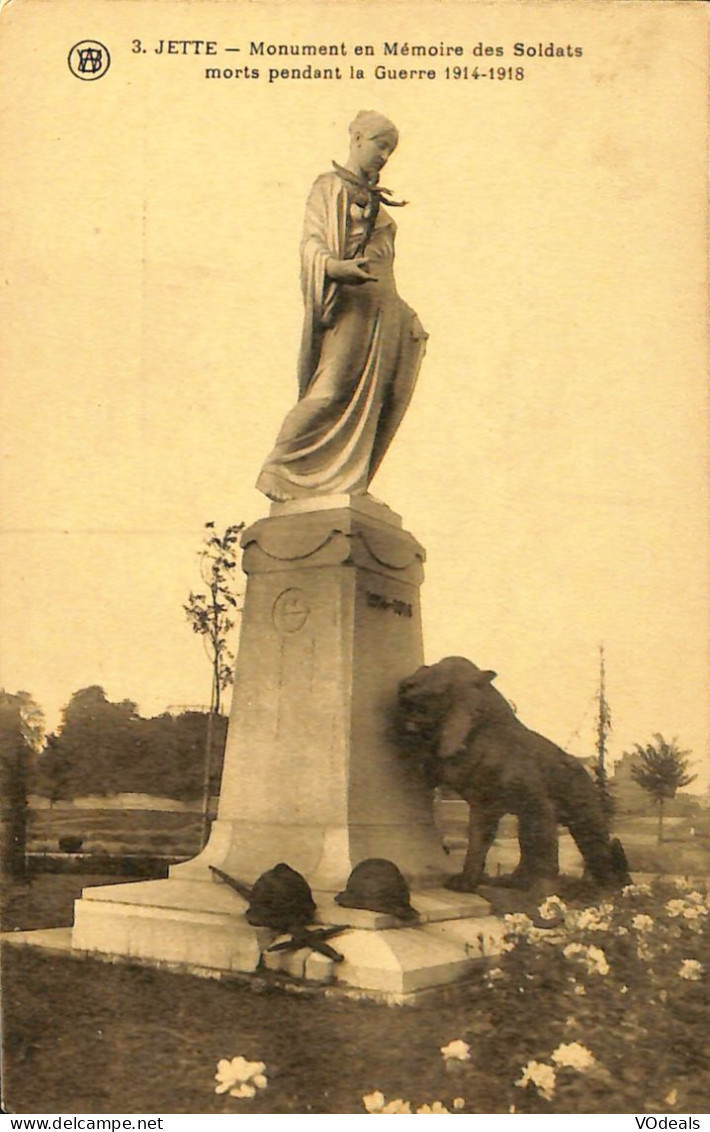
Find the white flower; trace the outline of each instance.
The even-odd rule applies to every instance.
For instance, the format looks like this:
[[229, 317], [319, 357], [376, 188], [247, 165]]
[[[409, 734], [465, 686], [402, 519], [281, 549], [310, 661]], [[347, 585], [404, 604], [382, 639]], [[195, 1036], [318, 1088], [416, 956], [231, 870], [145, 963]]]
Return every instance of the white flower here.
[[631, 922], [634, 929], [640, 932], [650, 931], [653, 930], [654, 922], [650, 916], [643, 914], [635, 915]]
[[441, 1052], [445, 1060], [451, 1060], [466, 1061], [470, 1060], [470, 1046], [462, 1040], [454, 1040], [447, 1045], [441, 1048]]
[[487, 976], [489, 980], [494, 981], [504, 978], [504, 973], [500, 966], [492, 969], [487, 972]]
[[594, 946], [590, 946], [587, 951], [587, 968], [590, 973], [596, 973], [602, 975], [608, 974], [610, 970], [606, 956], [603, 950]]
[[551, 1100], [554, 1094], [556, 1082], [556, 1075], [552, 1066], [535, 1061], [530, 1061], [522, 1070], [522, 1075], [515, 1083], [516, 1087], [526, 1088], [529, 1084], [533, 1084], [544, 1099]]
[[434, 1101], [431, 1105], [425, 1104], [420, 1107], [416, 1110], [416, 1114], [442, 1114], [449, 1113], [449, 1110], [439, 1101]]
[[673, 1087], [665, 1098], [665, 1103], [671, 1106], [677, 1105], [678, 1100], [678, 1096], [677, 1089]]
[[567, 910], [566, 906], [562, 900], [556, 895], [551, 895], [538, 907], [538, 913], [541, 919], [546, 920], [556, 920], [565, 915]]
[[670, 917], [676, 917], [682, 915], [686, 906], [685, 900], [681, 899], [670, 899], [665, 906], [666, 911]]
[[619, 993], [623, 995], [629, 993], [629, 989], [627, 985], [623, 984], [620, 988], [620, 989]]
[[576, 984], [574, 988], [574, 993], [578, 996], [585, 996], [587, 992], [585, 986], [581, 984]]
[[499, 945], [500, 952], [504, 953], [514, 950], [524, 938], [531, 943], [549, 943], [556, 942], [559, 938], [558, 934], [549, 928], [536, 928], [531, 919], [525, 913], [511, 913], [504, 916], [505, 933], [503, 941]]
[[513, 913], [506, 914], [503, 918], [507, 931], [506, 933], [514, 936], [522, 936], [527, 934], [534, 926], [532, 921], [525, 913]]
[[229, 1095], [236, 1098], [243, 1099], [252, 1099], [256, 1094], [256, 1087], [246, 1083], [229, 1090]]
[[624, 887], [621, 894], [623, 897], [644, 896], [652, 896], [652, 890], [650, 885], [645, 883], [633, 883]]
[[400, 1098], [398, 1098], [387, 1103], [381, 1110], [381, 1114], [412, 1114], [410, 1103]]
[[681, 917], [690, 922], [691, 927], [695, 926], [694, 921], [697, 921], [700, 917], [708, 915], [708, 908], [706, 899], [698, 890], [686, 894], [685, 898], [675, 898], [666, 902], [665, 909], [668, 915], [673, 918]]
[[709, 910], [706, 904], [705, 900], [699, 892], [692, 892], [687, 895], [685, 899], [671, 899], [666, 903], [665, 908], [670, 917], [682, 917], [689, 921], [695, 921], [700, 917], [708, 915]]
[[453, 1109], [460, 1110], [464, 1108], [466, 1103], [465, 1098], [461, 1097], [457, 1097], [453, 1099], [452, 1103]]
[[265, 1089], [268, 1085], [265, 1062], [250, 1062], [240, 1055], [230, 1060], [222, 1059], [218, 1062], [215, 1077], [218, 1083], [215, 1087], [215, 1093], [220, 1094], [228, 1092], [230, 1096], [241, 1098], [251, 1098], [255, 1096], [257, 1089]]
[[708, 909], [702, 905], [690, 904], [683, 910], [683, 917], [687, 920], [694, 920], [700, 917], [708, 915]]
[[639, 960], [648, 961], [652, 959], [653, 953], [644, 940], [640, 940], [637, 945], [636, 953]]
[[610, 917], [614, 907], [607, 902], [597, 907], [592, 905], [580, 912], [572, 912], [568, 918], [569, 926], [574, 929], [584, 931], [607, 931], [610, 927]]
[[584, 963], [589, 973], [604, 975], [608, 974], [610, 969], [604, 951], [592, 945], [586, 946], [577, 943], [573, 943], [566, 946], [563, 951], [564, 958], [577, 958]]
[[409, 1103], [400, 1098], [387, 1102], [381, 1091], [377, 1090], [370, 1094], [363, 1096], [363, 1104], [368, 1114], [411, 1114], [411, 1107]]
[[686, 899], [691, 902], [699, 905], [704, 906], [707, 899], [699, 891], [695, 890], [689, 893], [688, 892]]
[[679, 976], [685, 980], [692, 981], [700, 981], [704, 970], [703, 964], [696, 960], [690, 959], [684, 959], [678, 972]]
[[584, 1072], [594, 1067], [596, 1063], [594, 1056], [585, 1046], [577, 1042], [560, 1044], [551, 1055], [551, 1060], [561, 1067], [571, 1068]]

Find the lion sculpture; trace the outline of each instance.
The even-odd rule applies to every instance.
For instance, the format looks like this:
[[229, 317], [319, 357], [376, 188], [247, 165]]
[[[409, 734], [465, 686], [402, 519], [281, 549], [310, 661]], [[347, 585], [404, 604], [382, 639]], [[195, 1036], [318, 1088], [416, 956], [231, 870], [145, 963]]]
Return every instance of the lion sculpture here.
[[468, 804], [470, 811], [468, 848], [462, 873], [449, 879], [448, 887], [461, 891], [474, 891], [482, 880], [486, 857], [503, 814], [517, 814], [520, 861], [509, 882], [524, 889], [558, 875], [558, 822], [568, 828], [584, 860], [587, 874], [599, 885], [618, 888], [630, 882], [625, 854], [619, 841], [610, 838], [597, 786], [578, 760], [524, 725], [504, 697], [491, 684], [497, 673], [479, 668], [463, 657], [448, 657], [431, 666], [423, 666], [399, 685], [397, 731], [408, 749], [421, 756], [428, 784], [452, 787]]

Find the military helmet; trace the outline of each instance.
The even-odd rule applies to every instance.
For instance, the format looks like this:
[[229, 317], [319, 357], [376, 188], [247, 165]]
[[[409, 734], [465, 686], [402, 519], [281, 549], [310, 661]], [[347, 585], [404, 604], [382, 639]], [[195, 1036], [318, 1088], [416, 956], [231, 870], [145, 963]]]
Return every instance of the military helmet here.
[[391, 861], [379, 858], [370, 858], [361, 862], [353, 869], [347, 882], [346, 889], [334, 897], [337, 903], [345, 907], [365, 909], [392, 915], [402, 919], [412, 920], [418, 918], [418, 912], [410, 905], [410, 892], [407, 882], [398, 867]]
[[249, 906], [246, 913], [246, 917], [249, 923], [255, 926], [265, 926], [283, 931], [287, 931], [312, 921], [316, 908], [309, 885], [303, 876], [288, 865], [282, 862], [264, 873], [256, 880], [251, 890]]

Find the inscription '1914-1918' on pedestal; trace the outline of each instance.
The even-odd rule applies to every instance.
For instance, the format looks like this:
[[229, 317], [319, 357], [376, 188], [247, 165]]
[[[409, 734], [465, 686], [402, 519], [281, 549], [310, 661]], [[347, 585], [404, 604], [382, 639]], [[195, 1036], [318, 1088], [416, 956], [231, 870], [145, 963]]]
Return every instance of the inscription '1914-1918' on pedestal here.
[[366, 596], [368, 607], [386, 610], [392, 610], [395, 614], [409, 618], [413, 617], [413, 609], [411, 604], [397, 599], [389, 599], [380, 594], [374, 592], [368, 591]]

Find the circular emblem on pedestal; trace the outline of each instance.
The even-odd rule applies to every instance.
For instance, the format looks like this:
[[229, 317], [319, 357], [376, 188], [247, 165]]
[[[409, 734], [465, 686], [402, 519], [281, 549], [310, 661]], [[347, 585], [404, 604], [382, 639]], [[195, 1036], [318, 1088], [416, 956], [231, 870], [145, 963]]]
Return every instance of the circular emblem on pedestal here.
[[272, 620], [275, 627], [281, 634], [294, 634], [304, 627], [310, 613], [310, 609], [305, 592], [295, 587], [283, 591], [275, 600], [272, 610]]

